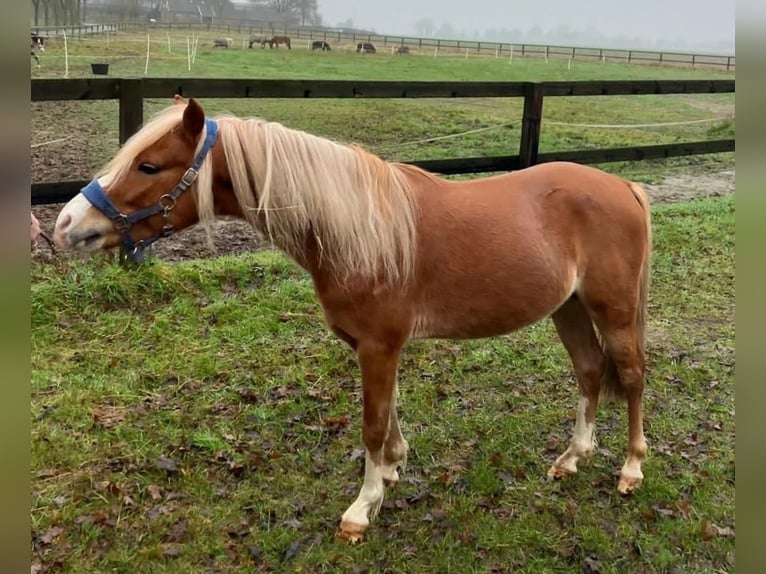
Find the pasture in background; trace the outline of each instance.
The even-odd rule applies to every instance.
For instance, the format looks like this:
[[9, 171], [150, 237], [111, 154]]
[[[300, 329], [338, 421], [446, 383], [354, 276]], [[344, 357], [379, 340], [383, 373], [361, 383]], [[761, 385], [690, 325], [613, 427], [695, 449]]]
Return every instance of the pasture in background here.
[[[91, 62], [108, 63], [110, 76], [127, 76], [192, 77], [486, 81], [621, 79], [726, 78], [732, 75], [711, 69], [668, 68], [616, 62], [549, 60], [538, 58], [497, 58], [491, 55], [441, 55], [437, 58], [415, 51], [409, 55], [394, 55], [380, 49], [377, 54], [357, 54], [355, 44], [334, 44], [331, 52], [311, 51], [307, 41], [293, 41], [293, 49], [247, 47], [248, 34], [233, 35], [231, 48], [214, 48], [213, 40], [227, 36], [221, 33], [175, 30], [153, 32], [148, 36], [125, 32], [68, 39], [68, 77], [92, 77]], [[521, 98], [499, 99], [357, 100], [294, 100], [248, 99], [204, 100], [204, 106], [212, 112], [226, 111], [242, 116], [256, 115], [344, 142], [356, 142], [390, 160], [411, 160], [513, 153], [518, 147], [523, 102]], [[734, 94], [558, 98], [546, 99], [540, 151], [623, 146], [734, 137]], [[86, 178], [118, 147], [116, 102], [33, 103], [33, 151], [33, 181], [47, 181]], [[676, 170], [719, 171], [733, 168], [733, 153], [646, 162], [609, 164], [605, 169], [645, 182], [656, 182]], [[51, 38], [39, 70], [33, 70], [33, 77], [64, 77], [63, 37]], [[146, 102], [144, 117], [169, 104], [169, 100]], [[51, 162], [57, 156], [73, 154], [71, 161]], [[189, 50], [193, 50], [193, 64], [189, 65]]]

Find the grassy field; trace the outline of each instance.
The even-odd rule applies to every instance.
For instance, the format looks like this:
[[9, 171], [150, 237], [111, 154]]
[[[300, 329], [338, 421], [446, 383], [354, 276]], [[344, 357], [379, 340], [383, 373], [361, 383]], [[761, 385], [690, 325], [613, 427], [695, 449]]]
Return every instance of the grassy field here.
[[[187, 70], [185, 34], [172, 35], [170, 54], [165, 33], [156, 33], [152, 38], [147, 76], [188, 77], [229, 77], [394, 80], [534, 80], [728, 78], [734, 74], [711, 70], [575, 61], [569, 70], [567, 61], [515, 57], [512, 64], [507, 57], [417, 54], [406, 57], [394, 56], [383, 50], [375, 55], [358, 55], [348, 46], [336, 46], [330, 53], [310, 52], [302, 41], [293, 50], [241, 49], [242, 36], [235, 38], [235, 49], [212, 49], [213, 34], [202, 34], [192, 71]], [[227, 111], [241, 116], [259, 116], [341, 141], [356, 142], [390, 160], [408, 160], [516, 153], [521, 133], [522, 98], [500, 99], [342, 100], [207, 99], [202, 102], [211, 113]], [[546, 98], [540, 151], [610, 147], [734, 137], [734, 94], [657, 96]], [[66, 142], [41, 149], [46, 161], [32, 164], [34, 181], [83, 178], [110, 157], [117, 146], [117, 102], [34, 103], [32, 117], [33, 144], [67, 138]], [[146, 36], [123, 34], [107, 38], [71, 39], [68, 44], [70, 77], [91, 77], [90, 62], [108, 61], [111, 76], [143, 76], [146, 63]], [[718, 171], [734, 167], [734, 154], [718, 154], [678, 159], [605, 165], [609, 170], [638, 181], [655, 183], [673, 171]], [[48, 47], [39, 70], [33, 65], [32, 77], [64, 77], [63, 41], [56, 40]], [[709, 122], [683, 125], [606, 128], [556, 124], [630, 125], [717, 119]], [[58, 165], [49, 159], [62, 151], [63, 145], [82, 159]], [[467, 132], [479, 128], [494, 128], [487, 131], [424, 143], [420, 140]], [[145, 118], [168, 104], [169, 100], [146, 102]]]
[[727, 197], [654, 207], [655, 249], [648, 343], [649, 378], [646, 395], [646, 433], [650, 448], [643, 488], [627, 499], [616, 495], [614, 474], [623, 462], [626, 439], [625, 408], [603, 408], [598, 418], [599, 453], [573, 477], [558, 484], [545, 481], [545, 471], [567, 443], [575, 418], [576, 390], [568, 361], [551, 325], [545, 322], [514, 335], [485, 341], [427, 341], [409, 345], [402, 360], [400, 417], [413, 452], [402, 482], [389, 492], [381, 514], [361, 545], [349, 546], [333, 540], [338, 518], [361, 486], [360, 387], [353, 354], [326, 330], [307, 275], [282, 256], [272, 252], [175, 264], [156, 262], [129, 273], [107, 258], [34, 267], [32, 279], [32, 480], [33, 562], [44, 572], [603, 572], [734, 572], [734, 199]]

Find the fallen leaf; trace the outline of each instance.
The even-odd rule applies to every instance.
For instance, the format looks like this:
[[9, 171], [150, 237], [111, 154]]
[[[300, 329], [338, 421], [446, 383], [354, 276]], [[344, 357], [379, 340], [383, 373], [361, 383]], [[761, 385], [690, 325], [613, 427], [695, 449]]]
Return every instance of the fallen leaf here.
[[159, 485], [152, 484], [147, 487], [147, 490], [153, 500], [157, 501], [162, 499], [162, 489]]
[[584, 560], [583, 564], [582, 569], [583, 574], [599, 574], [602, 565], [600, 561], [594, 556], [587, 556]]
[[169, 547], [162, 550], [162, 556], [166, 558], [174, 558], [179, 557], [181, 553], [180, 549], [173, 547]]
[[164, 470], [170, 473], [175, 473], [178, 471], [178, 467], [177, 463], [173, 460], [164, 456], [160, 456], [157, 460], [156, 464], [159, 469]]
[[717, 536], [720, 537], [731, 537], [735, 535], [734, 530], [729, 527], [721, 527], [709, 521], [705, 521], [702, 531], [702, 537], [706, 542]]
[[175, 524], [171, 530], [170, 534], [165, 538], [170, 542], [182, 542], [188, 528], [188, 523], [186, 519], [180, 518]]
[[716, 533], [711, 522], [705, 520], [702, 530], [702, 536], [703, 540], [708, 541], [714, 538]]
[[717, 535], [721, 537], [732, 537], [736, 534], [733, 529], [729, 527], [720, 527], [713, 525]]
[[436, 520], [440, 520], [444, 518], [446, 514], [444, 510], [439, 508], [433, 508], [430, 513], [432, 517]]
[[293, 558], [297, 554], [300, 547], [300, 541], [297, 540], [290, 544], [283, 557], [287, 560]]
[[668, 518], [672, 517], [674, 515], [674, 511], [671, 509], [663, 508], [655, 505], [651, 508], [656, 514], [657, 515]]
[[125, 409], [122, 407], [118, 407], [107, 405], [102, 405], [93, 409], [92, 412], [93, 422], [94, 426], [106, 429], [111, 429], [125, 421]]
[[350, 419], [347, 417], [328, 417], [323, 419], [322, 418], [322, 422], [328, 432], [333, 433], [338, 433], [349, 425]]
[[64, 532], [63, 527], [57, 526], [52, 526], [46, 530], [43, 534], [38, 537], [39, 542], [45, 545], [50, 545], [58, 536]]
[[239, 538], [243, 538], [247, 537], [250, 533], [250, 526], [246, 521], [242, 521], [236, 529], [232, 529], [227, 532], [228, 536], [235, 539]]
[[254, 404], [259, 403], [260, 395], [253, 390], [245, 388], [246, 389], [240, 389], [239, 392], [240, 399], [245, 403], [250, 404]]

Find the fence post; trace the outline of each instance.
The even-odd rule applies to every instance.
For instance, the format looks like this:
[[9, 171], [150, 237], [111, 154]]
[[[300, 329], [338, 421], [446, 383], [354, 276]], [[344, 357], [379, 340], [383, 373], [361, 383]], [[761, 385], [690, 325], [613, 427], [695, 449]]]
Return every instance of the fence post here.
[[519, 152], [520, 160], [520, 166], [522, 169], [534, 165], [537, 161], [539, 147], [542, 115], [543, 99], [543, 85], [539, 83], [528, 82], [525, 86], [524, 106], [523, 110], [522, 127]]
[[730, 71], [731, 61], [731, 56], [729, 56], [728, 58], [727, 56], [726, 71]]
[[143, 104], [142, 81], [139, 77], [138, 79], [119, 79], [119, 141], [121, 146], [132, 135], [137, 132], [143, 122]]

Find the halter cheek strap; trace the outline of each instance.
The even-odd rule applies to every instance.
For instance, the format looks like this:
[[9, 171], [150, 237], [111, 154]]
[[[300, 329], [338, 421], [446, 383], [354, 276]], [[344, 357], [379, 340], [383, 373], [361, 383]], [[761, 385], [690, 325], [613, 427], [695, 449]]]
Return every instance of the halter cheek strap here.
[[[93, 180], [80, 191], [92, 205], [110, 219], [121, 236], [125, 251], [128, 257], [137, 262], [144, 261], [144, 249], [159, 239], [172, 235], [175, 231], [174, 227], [169, 222], [168, 216], [175, 206], [178, 197], [192, 185], [198, 176], [199, 170], [205, 158], [217, 139], [218, 128], [217, 121], [210, 119], [206, 119], [206, 136], [201, 149], [179, 182], [169, 193], [162, 195], [157, 203], [153, 205], [130, 214], [124, 214], [115, 206], [97, 179]], [[131, 225], [160, 213], [165, 221], [160, 235], [135, 242], [130, 233]]]

